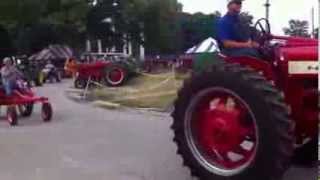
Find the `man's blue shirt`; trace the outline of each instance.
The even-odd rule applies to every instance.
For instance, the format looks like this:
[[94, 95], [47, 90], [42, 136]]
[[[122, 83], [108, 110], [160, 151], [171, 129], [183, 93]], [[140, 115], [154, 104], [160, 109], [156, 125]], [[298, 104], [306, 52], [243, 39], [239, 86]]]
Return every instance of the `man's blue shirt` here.
[[219, 20], [218, 25], [217, 37], [220, 42], [221, 43], [226, 40], [240, 41], [238, 35], [236, 31], [236, 25], [240, 23], [239, 16], [240, 15], [234, 15], [227, 13], [229, 14], [227, 14]]

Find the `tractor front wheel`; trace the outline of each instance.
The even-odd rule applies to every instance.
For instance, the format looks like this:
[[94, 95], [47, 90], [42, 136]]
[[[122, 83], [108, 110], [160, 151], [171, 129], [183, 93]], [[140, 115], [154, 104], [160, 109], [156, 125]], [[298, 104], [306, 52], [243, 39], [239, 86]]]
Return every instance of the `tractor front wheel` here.
[[207, 72], [201, 74], [197, 74], [185, 83], [178, 95], [178, 98], [175, 103], [175, 109], [172, 114], [174, 121], [172, 128], [174, 132], [174, 141], [178, 147], [178, 153], [182, 156], [185, 165], [191, 169], [192, 175], [198, 177], [202, 180], [214, 179], [215, 180], [235, 180], [244, 179], [277, 180], [281, 178], [290, 164], [290, 159], [293, 152], [293, 125], [289, 115], [282, 96], [270, 83], [257, 73], [253, 71], [235, 64], [228, 64], [220, 63], [215, 65]]

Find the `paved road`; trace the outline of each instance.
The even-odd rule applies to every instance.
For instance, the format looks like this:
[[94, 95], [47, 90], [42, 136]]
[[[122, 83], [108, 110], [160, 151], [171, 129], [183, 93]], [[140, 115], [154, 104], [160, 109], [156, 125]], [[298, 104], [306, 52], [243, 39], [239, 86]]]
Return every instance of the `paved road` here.
[[[66, 99], [63, 91], [67, 86], [65, 82], [61, 85], [49, 85], [38, 90], [40, 94], [46, 95], [50, 97], [55, 109], [54, 119], [53, 123], [45, 124], [40, 121], [39, 110], [38, 107], [31, 119], [21, 119], [19, 127], [11, 128], [0, 118], [0, 170], [0, 180], [6, 180], [192, 180], [187, 169], [181, 166], [182, 160], [175, 154], [176, 148], [171, 141], [173, 134], [169, 131], [170, 119], [164, 116], [152, 115], [130, 110], [119, 110], [111, 111], [95, 108], [87, 104], [78, 104]], [[295, 169], [289, 171], [285, 180], [297, 180], [316, 179], [316, 168], [311, 169]]]

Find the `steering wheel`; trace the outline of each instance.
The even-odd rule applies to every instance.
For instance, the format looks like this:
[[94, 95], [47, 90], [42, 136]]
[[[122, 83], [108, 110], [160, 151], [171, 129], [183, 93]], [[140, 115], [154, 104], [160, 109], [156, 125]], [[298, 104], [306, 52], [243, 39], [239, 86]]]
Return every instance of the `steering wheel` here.
[[[262, 45], [266, 42], [264, 41], [270, 40], [271, 36], [271, 30], [269, 20], [265, 18], [262, 18], [258, 20], [254, 26], [255, 31], [256, 30], [255, 34], [255, 38], [253, 39], [255, 39]], [[263, 23], [264, 21], [265, 25], [264, 27]]]
[[272, 38], [270, 24], [267, 18], [262, 18], [258, 20], [254, 26], [254, 34], [252, 35], [252, 39], [257, 42], [258, 42], [260, 46], [258, 49], [258, 50], [262, 56], [266, 58], [264, 59], [270, 59], [270, 57], [272, 54], [272, 49], [270, 49], [269, 42]]

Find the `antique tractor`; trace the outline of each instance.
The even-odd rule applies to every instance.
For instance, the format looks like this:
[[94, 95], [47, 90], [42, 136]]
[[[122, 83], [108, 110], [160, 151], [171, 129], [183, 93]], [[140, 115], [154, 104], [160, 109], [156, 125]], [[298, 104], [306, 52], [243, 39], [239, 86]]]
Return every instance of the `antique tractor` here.
[[76, 60], [72, 61], [68, 60], [66, 63], [65, 68], [66, 69], [74, 74], [75, 74], [75, 80], [74, 84], [75, 88], [84, 89], [87, 84], [89, 79], [95, 82], [112, 87], [116, 87], [122, 85], [136, 73], [137, 67], [133, 59], [123, 54], [119, 53], [91, 53], [87, 54], [84, 54], [79, 64]]
[[[211, 67], [200, 73], [194, 73], [190, 79], [185, 82], [178, 95], [172, 115], [174, 122], [172, 126], [174, 133], [174, 141], [178, 147], [177, 153], [181, 155], [185, 165], [191, 169], [191, 174], [203, 180], [277, 180], [281, 179], [285, 171], [289, 168], [294, 156], [303, 160], [311, 162], [317, 160], [318, 126], [318, 73], [319, 67], [318, 60], [318, 41], [314, 39], [276, 36], [271, 35], [269, 22], [265, 19], [260, 19], [256, 25], [260, 32], [256, 38], [261, 46], [260, 51], [264, 58], [258, 59], [251, 57], [227, 57], [221, 54], [219, 59], [214, 61]], [[266, 28], [262, 23], [266, 22]]]
[[44, 82], [44, 75], [42, 71], [41, 72], [41, 67], [38, 62], [30, 60], [25, 56], [20, 56], [22, 57], [13, 57], [14, 62], [18, 69], [23, 73], [29, 84], [33, 84], [36, 86], [42, 86]]

